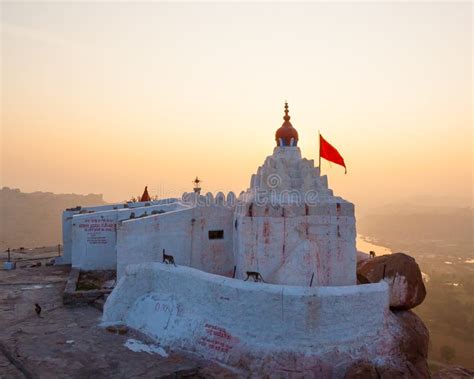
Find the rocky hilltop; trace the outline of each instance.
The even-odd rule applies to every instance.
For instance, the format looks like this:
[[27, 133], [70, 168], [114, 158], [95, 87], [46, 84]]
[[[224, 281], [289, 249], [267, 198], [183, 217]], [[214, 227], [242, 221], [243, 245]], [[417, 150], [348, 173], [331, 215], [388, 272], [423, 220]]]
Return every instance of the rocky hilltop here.
[[67, 208], [79, 205], [85, 206], [100, 205], [106, 204], [100, 194], [79, 195], [75, 194], [54, 194], [50, 192], [40, 192], [26, 193], [22, 192], [18, 189], [12, 189], [4, 186], [0, 191], [0, 249], [4, 250], [8, 248], [47, 246], [62, 243], [61, 230], [61, 215], [63, 210]]

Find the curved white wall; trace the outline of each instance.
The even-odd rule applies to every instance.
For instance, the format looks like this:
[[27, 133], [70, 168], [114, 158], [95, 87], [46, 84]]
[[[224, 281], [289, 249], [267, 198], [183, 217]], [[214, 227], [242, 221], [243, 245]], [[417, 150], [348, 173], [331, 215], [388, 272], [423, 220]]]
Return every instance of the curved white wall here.
[[321, 354], [335, 349], [342, 354], [361, 357], [371, 353], [374, 358], [380, 349], [378, 337], [384, 329], [389, 306], [387, 285], [384, 281], [376, 284], [332, 287], [304, 287], [273, 285], [232, 279], [181, 266], [176, 267], [159, 263], [149, 263], [129, 266], [105, 304], [103, 320], [107, 323], [124, 323], [147, 334], [164, 345], [195, 351], [208, 358], [232, 364], [250, 352], [257, 362], [260, 354], [267, 356], [283, 351], [302, 356]]

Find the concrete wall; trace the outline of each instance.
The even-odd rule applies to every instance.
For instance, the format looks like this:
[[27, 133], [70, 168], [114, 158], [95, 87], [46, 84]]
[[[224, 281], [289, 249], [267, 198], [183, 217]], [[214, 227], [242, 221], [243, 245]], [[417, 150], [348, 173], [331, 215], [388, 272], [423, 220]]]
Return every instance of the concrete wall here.
[[122, 203], [112, 204], [99, 206], [74, 208], [68, 209], [63, 211], [62, 218], [63, 253], [60, 259], [56, 259], [56, 264], [72, 264], [72, 220], [74, 215], [92, 212], [99, 212], [117, 209], [138, 208], [143, 207], [147, 204], [154, 205], [162, 205], [177, 202], [177, 198], [169, 198], [150, 202]]
[[[225, 275], [231, 274], [233, 270], [232, 246], [233, 242], [233, 208], [224, 206], [212, 205], [184, 209], [134, 220], [124, 221], [118, 228], [117, 251], [117, 273], [119, 278], [128, 264], [147, 262], [162, 262], [162, 250], [165, 249], [167, 254], [173, 255], [177, 265], [184, 265], [194, 267], [207, 272]], [[213, 230], [223, 230], [225, 238], [210, 240], [208, 232]]]
[[115, 269], [116, 261], [116, 238], [117, 210], [106, 211], [84, 214], [73, 216], [72, 227], [72, 266], [85, 270]]
[[308, 286], [314, 273], [313, 285], [319, 286], [356, 285], [356, 264], [354, 207], [352, 203], [329, 197], [330, 201], [310, 206], [305, 205], [265, 206], [249, 205], [235, 216], [234, 256], [238, 278], [246, 278], [245, 271], [258, 271], [265, 281], [269, 283]]
[[[210, 274], [183, 266], [173, 267], [168, 264], [149, 264], [129, 265], [105, 305], [103, 319], [107, 323], [124, 323], [147, 334], [163, 345], [193, 350], [207, 358], [219, 360], [227, 364], [238, 364], [243, 355], [250, 355], [251, 360], [258, 363], [267, 359], [281, 359], [280, 365], [294, 365], [298, 357], [334, 353], [336, 359], [343, 354], [350, 354], [350, 361], [372, 354], [371, 360], [382, 350], [377, 338], [382, 335], [388, 311], [388, 285], [384, 282], [365, 285], [333, 287], [297, 287], [248, 282]], [[291, 351], [290, 362], [284, 362], [282, 356], [278, 355], [281, 351]], [[389, 345], [386, 338], [383, 343]], [[314, 366], [318, 361], [312, 360]]]
[[90, 211], [99, 212], [114, 209], [114, 207], [120, 206], [123, 207], [123, 204], [120, 205], [117, 204], [113, 205], [109, 205], [93, 207], [86, 207], [78, 209], [70, 209], [63, 211], [62, 216], [62, 226], [63, 248], [63, 253], [60, 259], [56, 259], [55, 262], [57, 264], [72, 264], [72, 252], [73, 232], [73, 228], [72, 224], [73, 216], [81, 213], [79, 212], [92, 212]]
[[[131, 207], [96, 211], [89, 213], [77, 214], [72, 216], [71, 229], [72, 233], [71, 238], [71, 260], [72, 266], [85, 270], [116, 269], [117, 261], [117, 225], [123, 220], [129, 220], [133, 212], [134, 217], [141, 217], [152, 214], [152, 212], [165, 211], [163, 212], [173, 211], [184, 206], [177, 202], [171, 203], [164, 202], [163, 204], [138, 207], [134, 207], [143, 203], [133, 203]], [[69, 226], [66, 222], [64, 230], [68, 230]]]

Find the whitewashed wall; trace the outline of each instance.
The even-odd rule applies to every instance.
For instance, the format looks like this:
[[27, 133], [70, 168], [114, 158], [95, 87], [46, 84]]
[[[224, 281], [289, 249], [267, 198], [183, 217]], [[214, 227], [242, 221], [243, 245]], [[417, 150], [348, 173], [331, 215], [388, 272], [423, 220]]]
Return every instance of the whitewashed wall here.
[[57, 264], [72, 264], [72, 220], [74, 215], [89, 212], [99, 212], [117, 209], [138, 208], [143, 207], [147, 204], [154, 205], [162, 205], [177, 202], [177, 198], [168, 198], [149, 202], [121, 203], [98, 206], [86, 207], [80, 207], [80, 209], [73, 209], [73, 208], [63, 211], [62, 216], [62, 226], [63, 248], [63, 253], [61, 257], [54, 262]]
[[355, 242], [356, 234], [353, 204], [337, 198], [328, 197], [328, 201], [311, 206], [301, 205], [289, 205], [274, 207], [252, 205], [252, 209], [249, 213], [249, 204], [236, 215], [236, 224], [234, 252], [238, 278], [246, 278], [245, 271], [259, 271], [266, 282], [273, 283], [305, 286], [309, 284], [313, 275], [313, 285], [325, 286], [348, 285], [356, 284], [356, 255]]
[[[307, 359], [313, 355], [333, 354], [335, 360], [349, 354], [348, 363], [358, 358], [374, 358], [383, 351], [381, 343], [390, 348], [389, 338], [378, 339], [382, 334], [388, 312], [388, 285], [384, 282], [366, 285], [333, 287], [297, 287], [248, 282], [210, 274], [183, 266], [175, 267], [163, 264], [147, 264], [129, 265], [104, 306], [103, 322], [108, 323], [124, 323], [147, 334], [164, 346], [178, 347], [194, 351], [209, 359], [215, 359], [234, 366], [246, 355], [257, 364], [269, 364], [272, 359], [277, 360], [282, 369], [294, 370], [299, 358]], [[312, 366], [321, 363], [316, 359], [310, 358]], [[289, 352], [287, 361], [279, 352]]]
[[126, 208], [113, 209], [73, 215], [71, 225], [72, 234], [71, 243], [71, 260], [72, 266], [87, 270], [116, 269], [117, 261], [117, 225], [120, 221], [130, 219], [132, 212], [135, 217], [141, 217], [152, 214], [152, 212], [163, 211], [168, 212], [184, 207], [181, 203], [177, 202], [171, 203], [163, 202], [163, 204], [144, 206], [134, 206], [146, 203], [135, 203], [131, 206]]
[[[122, 222], [118, 229], [117, 250], [117, 274], [119, 278], [128, 264], [147, 262], [162, 262], [162, 250], [165, 249], [167, 254], [173, 255], [177, 265], [185, 265], [197, 268], [204, 271], [226, 275], [230, 275], [233, 270], [232, 246], [233, 242], [233, 208], [223, 206], [214, 205], [210, 206], [200, 206], [152, 216], [134, 220], [129, 220]], [[211, 230], [224, 230], [224, 239], [210, 240], [207, 233]]]
[[90, 213], [73, 216], [72, 227], [72, 266], [85, 270], [115, 269], [116, 260], [116, 233], [117, 213], [116, 209], [107, 211]]
[[123, 207], [123, 204], [116, 204], [112, 205], [108, 205], [92, 207], [85, 207], [78, 210], [74, 210], [73, 208], [63, 211], [62, 216], [62, 229], [63, 249], [62, 256], [54, 261], [57, 264], [72, 264], [72, 243], [73, 239], [72, 232], [72, 224], [73, 216], [81, 213], [79, 212], [88, 212], [92, 211], [97, 212], [109, 210], [113, 209], [117, 207]]

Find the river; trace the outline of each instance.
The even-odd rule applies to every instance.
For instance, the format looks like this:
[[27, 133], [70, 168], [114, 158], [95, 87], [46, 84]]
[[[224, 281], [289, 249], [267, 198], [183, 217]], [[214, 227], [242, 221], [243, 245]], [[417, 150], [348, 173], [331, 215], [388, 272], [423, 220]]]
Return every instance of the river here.
[[373, 243], [370, 237], [366, 237], [358, 234], [357, 236], [356, 243], [357, 250], [367, 253], [371, 251], [375, 252], [377, 256], [382, 255], [388, 254], [392, 254], [392, 252], [389, 248], [379, 245]]

